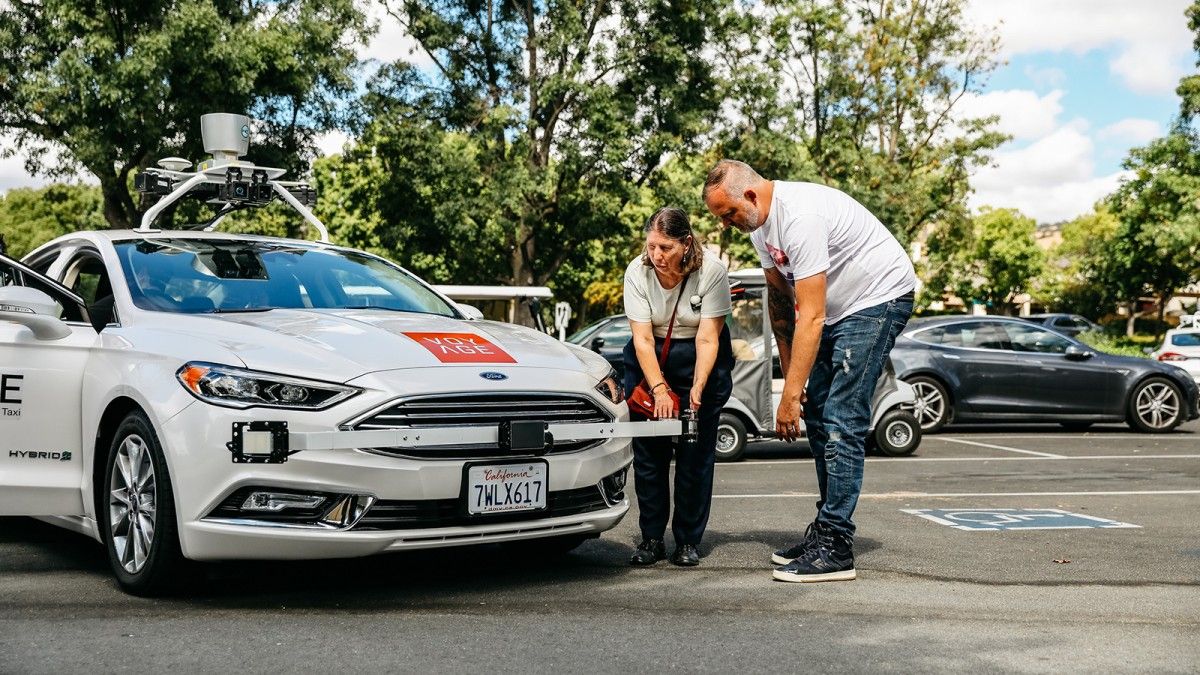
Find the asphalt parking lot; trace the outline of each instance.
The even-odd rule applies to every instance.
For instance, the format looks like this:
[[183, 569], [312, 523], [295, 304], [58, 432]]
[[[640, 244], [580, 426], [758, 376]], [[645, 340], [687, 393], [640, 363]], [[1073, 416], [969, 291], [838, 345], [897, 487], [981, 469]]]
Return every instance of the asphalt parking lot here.
[[[803, 450], [776, 443], [755, 444], [743, 463], [718, 465], [713, 513], [701, 567], [632, 569], [624, 564], [637, 538], [636, 512], [614, 530], [552, 564], [513, 558], [497, 547], [341, 561], [210, 566], [204, 583], [186, 596], [153, 601], [126, 596], [116, 589], [99, 544], [30, 519], [0, 519], [0, 671], [321, 671], [350, 668], [395, 671], [639, 672], [657, 670], [724, 672], [994, 671], [1195, 672], [1200, 669], [1200, 423], [1193, 422], [1171, 435], [1132, 434], [1124, 426], [1103, 426], [1081, 435], [1045, 426], [957, 429], [926, 438], [915, 458], [870, 458], [858, 513], [857, 582], [787, 585], [770, 580], [769, 551], [793, 538], [812, 516], [815, 482]], [[995, 529], [1002, 527], [1059, 527], [1064, 524], [1102, 526], [1077, 529]]]

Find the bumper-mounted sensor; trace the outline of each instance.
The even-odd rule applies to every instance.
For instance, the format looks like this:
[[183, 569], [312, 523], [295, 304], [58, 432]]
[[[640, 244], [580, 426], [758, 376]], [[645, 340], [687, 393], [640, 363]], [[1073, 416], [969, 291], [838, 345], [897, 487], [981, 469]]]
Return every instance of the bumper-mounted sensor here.
[[237, 463], [284, 463], [290, 455], [296, 452], [289, 449], [289, 436], [286, 421], [253, 421], [249, 422], [233, 422], [232, 427], [232, 438], [226, 445], [232, 454], [232, 462]]

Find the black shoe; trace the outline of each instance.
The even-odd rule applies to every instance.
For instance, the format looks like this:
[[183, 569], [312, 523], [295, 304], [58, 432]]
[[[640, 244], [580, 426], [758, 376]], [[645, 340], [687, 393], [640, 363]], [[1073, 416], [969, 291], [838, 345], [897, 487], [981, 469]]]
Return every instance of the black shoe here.
[[681, 566], [697, 566], [700, 562], [700, 556], [697, 546], [689, 544], [683, 544], [676, 548], [671, 557], [671, 562], [676, 565]]
[[820, 532], [816, 543], [802, 556], [788, 564], [778, 568], [773, 573], [774, 579], [789, 582], [817, 582], [851, 580], [856, 579], [856, 573], [851, 541], [842, 536], [824, 532]]
[[817, 542], [819, 529], [818, 525], [815, 521], [808, 525], [803, 539], [795, 545], [789, 548], [775, 551], [771, 557], [771, 562], [775, 565], [786, 565], [800, 557]]
[[629, 564], [636, 566], [648, 566], [666, 558], [665, 545], [662, 540], [643, 540], [637, 547], [634, 553], [629, 560]]

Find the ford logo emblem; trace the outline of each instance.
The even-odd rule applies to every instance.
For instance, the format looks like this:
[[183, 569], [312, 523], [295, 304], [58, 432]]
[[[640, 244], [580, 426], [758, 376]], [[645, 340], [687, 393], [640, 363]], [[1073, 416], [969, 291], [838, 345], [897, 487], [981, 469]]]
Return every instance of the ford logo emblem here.
[[499, 381], [508, 379], [508, 376], [502, 373], [493, 371], [486, 371], [479, 374], [482, 378], [493, 381]]

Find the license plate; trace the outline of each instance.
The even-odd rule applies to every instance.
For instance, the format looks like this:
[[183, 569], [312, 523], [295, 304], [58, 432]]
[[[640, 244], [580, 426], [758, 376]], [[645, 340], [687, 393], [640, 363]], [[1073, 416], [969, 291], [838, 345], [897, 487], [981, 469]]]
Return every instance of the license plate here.
[[475, 515], [544, 510], [547, 506], [548, 466], [543, 460], [529, 462], [493, 465], [469, 465], [466, 470], [465, 488], [468, 514]]

